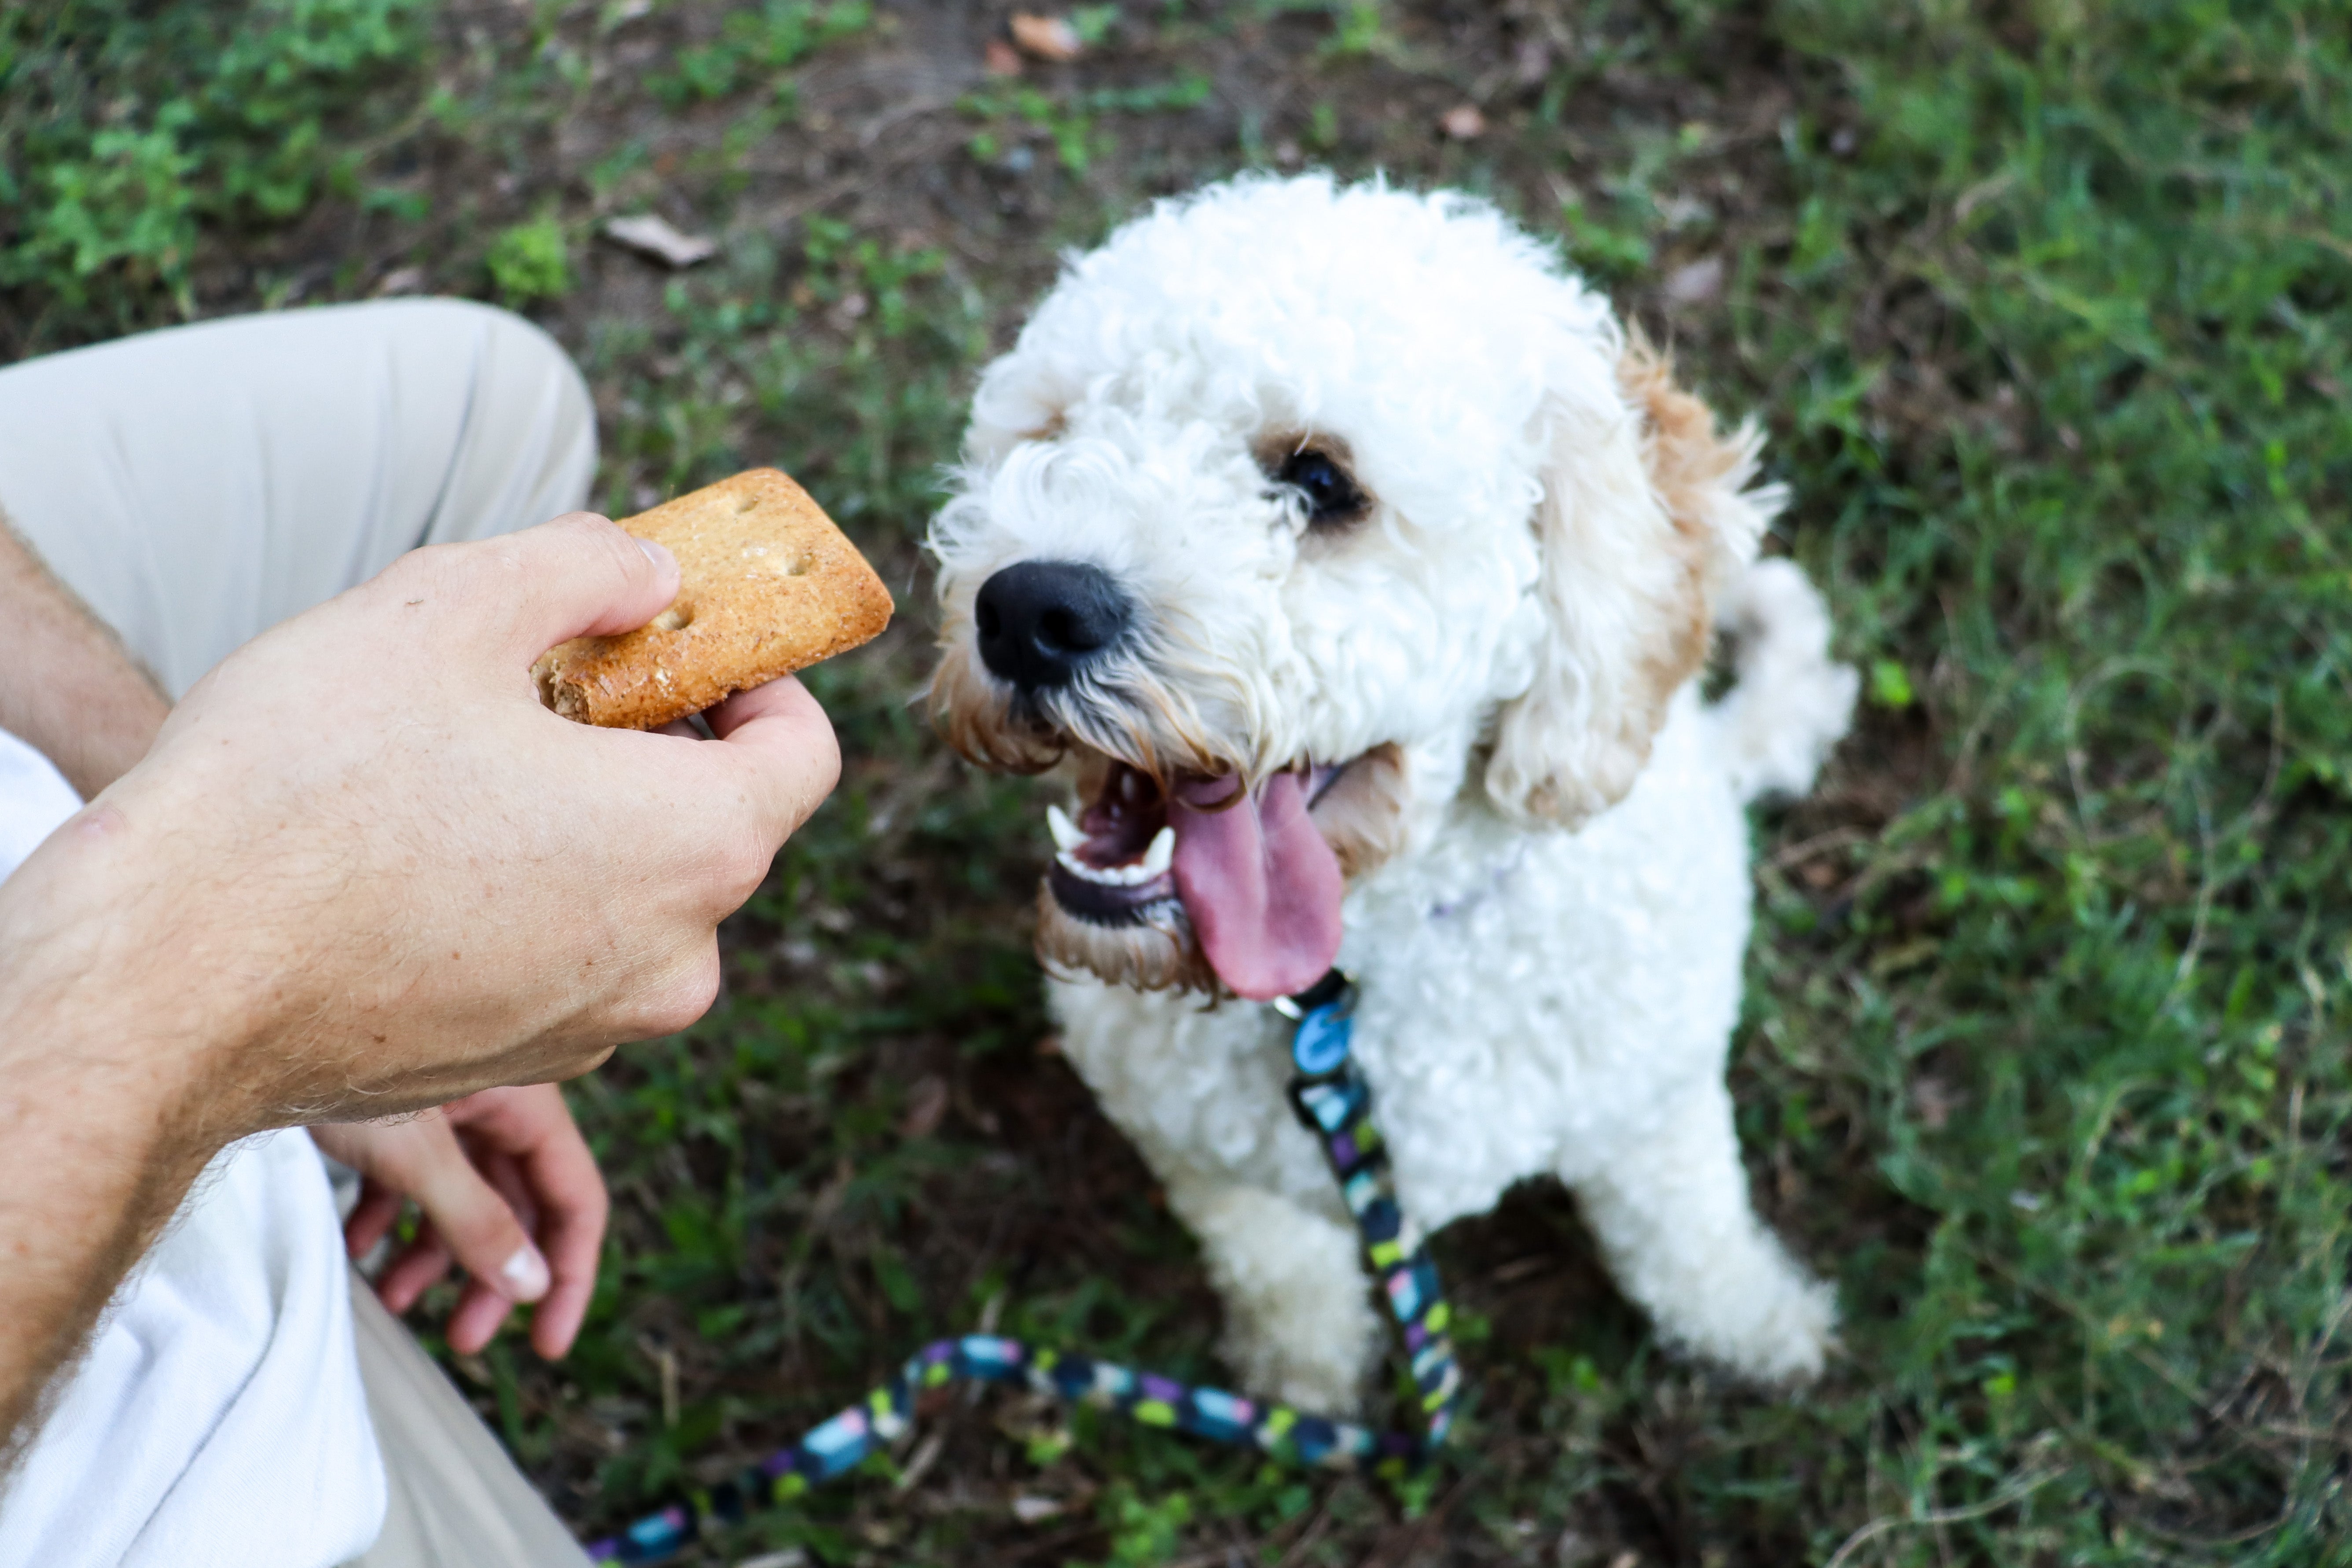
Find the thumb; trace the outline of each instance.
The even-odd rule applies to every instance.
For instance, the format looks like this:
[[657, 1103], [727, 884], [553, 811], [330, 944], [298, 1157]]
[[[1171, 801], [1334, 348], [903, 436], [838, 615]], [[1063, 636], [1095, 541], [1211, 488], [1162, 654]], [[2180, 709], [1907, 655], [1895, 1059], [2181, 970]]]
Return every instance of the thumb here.
[[448, 1141], [447, 1150], [420, 1171], [410, 1193], [449, 1252], [477, 1282], [508, 1300], [534, 1301], [546, 1293], [551, 1279], [549, 1266], [504, 1196], [485, 1179], [464, 1152], [454, 1132], [442, 1123], [439, 1135]]
[[827, 716], [798, 679], [789, 676], [733, 695], [709, 711], [707, 718], [724, 750], [706, 750], [701, 755], [724, 757], [737, 767], [745, 795], [754, 812], [759, 831], [778, 844], [810, 816], [838, 783], [841, 764], [838, 744]]
[[580, 511], [499, 539], [451, 547], [441, 565], [461, 587], [457, 599], [479, 615], [482, 623], [499, 628], [502, 654], [528, 664], [561, 642], [581, 636], [618, 634], [642, 626], [675, 601], [680, 583], [677, 563], [667, 547], [635, 538], [603, 517]]

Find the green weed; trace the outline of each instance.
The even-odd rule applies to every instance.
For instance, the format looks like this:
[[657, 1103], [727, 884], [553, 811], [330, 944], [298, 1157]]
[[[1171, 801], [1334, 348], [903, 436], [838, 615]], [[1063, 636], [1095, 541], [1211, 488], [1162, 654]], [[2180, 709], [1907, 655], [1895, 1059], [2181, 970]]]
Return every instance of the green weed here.
[[654, 76], [647, 84], [657, 98], [671, 108], [726, 97], [760, 76], [772, 79], [827, 45], [854, 35], [869, 26], [874, 11], [866, 0], [835, 0], [829, 5], [804, 0], [770, 0], [762, 8], [734, 10], [725, 16], [717, 40], [680, 50], [672, 70]]
[[508, 304], [520, 305], [560, 298], [570, 289], [572, 280], [567, 239], [561, 221], [551, 213], [504, 228], [492, 242], [484, 259], [494, 290]]
[[1193, 1518], [1191, 1499], [1181, 1491], [1155, 1500], [1141, 1499], [1131, 1487], [1119, 1483], [1108, 1489], [1099, 1510], [1110, 1533], [1110, 1554], [1102, 1568], [1157, 1568], [1176, 1555], [1184, 1528]]
[[1651, 264], [1654, 253], [1646, 225], [1613, 224], [1591, 215], [1580, 197], [1570, 197], [1560, 204], [1559, 217], [1569, 255], [1584, 272], [1597, 279], [1622, 281], [1638, 274]]
[[152, 320], [162, 307], [184, 316], [196, 308], [191, 289], [200, 231], [278, 222], [297, 215], [328, 188], [349, 192], [364, 153], [335, 133], [368, 115], [352, 111], [353, 101], [398, 73], [417, 47], [419, 0], [272, 0], [246, 8], [195, 5], [126, 9], [101, 0], [68, 0], [0, 13], [0, 285], [33, 312], [62, 311], [68, 332]]
[[1102, 121], [1108, 115], [1145, 116], [1195, 108], [1208, 100], [1212, 87], [1206, 77], [1193, 71], [1170, 81], [1059, 95], [1024, 84], [993, 89], [966, 96], [958, 106], [968, 115], [984, 123], [968, 143], [974, 158], [993, 160], [1027, 135], [1040, 135], [1050, 142], [1063, 168], [1078, 174], [1115, 145]]
[[1371, 56], [1392, 57], [1402, 52], [1400, 45], [1391, 27], [1381, 0], [1347, 0], [1331, 7], [1336, 22], [1325, 50], [1329, 58], [1336, 59]]

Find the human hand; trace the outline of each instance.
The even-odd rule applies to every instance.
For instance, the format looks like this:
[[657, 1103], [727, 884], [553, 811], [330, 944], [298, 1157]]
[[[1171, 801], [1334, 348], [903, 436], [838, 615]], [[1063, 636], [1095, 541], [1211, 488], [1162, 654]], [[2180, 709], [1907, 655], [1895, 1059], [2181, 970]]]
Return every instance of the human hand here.
[[268, 633], [225, 661], [182, 700], [145, 760], [42, 847], [0, 898], [0, 950], [54, 973], [106, 976], [103, 993], [81, 1000], [203, 1088], [179, 1110], [200, 1120], [211, 1146], [272, 1124], [396, 1113], [501, 1084], [576, 1076], [621, 1043], [674, 1031], [701, 1014], [718, 985], [715, 926], [755, 889], [782, 841], [832, 788], [839, 759], [823, 712], [790, 679], [738, 695], [708, 715], [716, 741], [583, 728], [543, 709], [527, 674], [541, 652], [572, 637], [641, 626], [676, 596], [676, 563], [601, 519], [579, 514], [501, 540], [414, 552], [371, 582]]
[[0, 1474], [44, 1385], [214, 1152], [269, 1126], [397, 1114], [501, 1085], [574, 1077], [622, 1043], [682, 1028], [706, 1008], [718, 985], [717, 925], [757, 887], [779, 846], [833, 787], [839, 757], [824, 714], [791, 679], [737, 695], [707, 715], [716, 740], [592, 730], [556, 717], [540, 703], [528, 670], [544, 650], [574, 636], [632, 630], [667, 606], [679, 584], [675, 563], [603, 520], [578, 514], [515, 536], [414, 552], [369, 583], [268, 632], [224, 661], [173, 710], [149, 752], [0, 883]]
[[591, 1300], [609, 1206], [604, 1183], [556, 1085], [487, 1089], [404, 1121], [313, 1125], [310, 1135], [324, 1152], [362, 1173], [362, 1195], [343, 1228], [347, 1249], [355, 1259], [375, 1247], [413, 1198], [423, 1213], [417, 1237], [389, 1261], [373, 1283], [380, 1300], [395, 1314], [404, 1313], [457, 1263], [469, 1278], [444, 1331], [451, 1347], [461, 1354], [478, 1353], [494, 1337], [518, 1302], [537, 1302], [530, 1321], [530, 1343], [547, 1360], [562, 1357], [573, 1342]]

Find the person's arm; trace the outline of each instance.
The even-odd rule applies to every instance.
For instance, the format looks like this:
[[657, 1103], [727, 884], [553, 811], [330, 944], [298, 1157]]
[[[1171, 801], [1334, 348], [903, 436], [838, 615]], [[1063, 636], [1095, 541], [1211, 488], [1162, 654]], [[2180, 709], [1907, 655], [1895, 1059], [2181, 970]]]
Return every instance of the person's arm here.
[[[106, 955], [98, 934], [79, 918], [45, 931], [18, 929], [0, 957], [0, 1477], [5, 1476], [47, 1377], [69, 1356], [126, 1268], [143, 1250], [215, 1147], [192, 1112], [202, 1085], [194, 1059], [165, 1049], [161, 1037], [184, 1013], [170, 998], [157, 996], [154, 1013], [110, 1009], [107, 993], [94, 994], [79, 978]], [[104, 832], [108, 824], [77, 819], [65, 832]], [[152, 989], [133, 982], [117, 994]]]
[[5, 658], [0, 658], [0, 727], [46, 754], [86, 800], [126, 772], [146, 752], [171, 706], [155, 681], [109, 628], [47, 567], [0, 514], [0, 627], [6, 627]]
[[539, 652], [571, 637], [641, 626], [676, 595], [676, 568], [602, 520], [575, 517], [500, 541], [418, 551], [355, 591], [263, 635], [202, 680], [173, 710], [146, 757], [48, 839], [0, 889], [0, 1444], [21, 1442], [37, 1397], [207, 1158], [232, 1141], [270, 1127], [415, 1110], [501, 1084], [549, 1081], [587, 1071], [619, 1043], [673, 1032], [701, 1014], [718, 987], [717, 924], [757, 888], [776, 848], [832, 788], [839, 759], [822, 711], [789, 679], [736, 696], [709, 713], [715, 741], [586, 729], [541, 708], [527, 674]]

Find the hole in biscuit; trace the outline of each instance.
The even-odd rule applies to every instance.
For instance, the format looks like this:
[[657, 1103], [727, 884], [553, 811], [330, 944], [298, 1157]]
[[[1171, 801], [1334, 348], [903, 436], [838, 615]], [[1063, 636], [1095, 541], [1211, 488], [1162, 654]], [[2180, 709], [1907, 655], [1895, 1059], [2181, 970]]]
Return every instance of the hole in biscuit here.
[[755, 494], [742, 496], [739, 500], [737, 506], [738, 514], [747, 513], [756, 509], [761, 503], [761, 498]]
[[785, 562], [782, 568], [784, 574], [795, 577], [806, 574], [814, 563], [807, 554], [796, 554]]
[[693, 617], [691, 609], [682, 605], [675, 605], [652, 620], [652, 626], [662, 631], [674, 632], [682, 630], [690, 625]]

